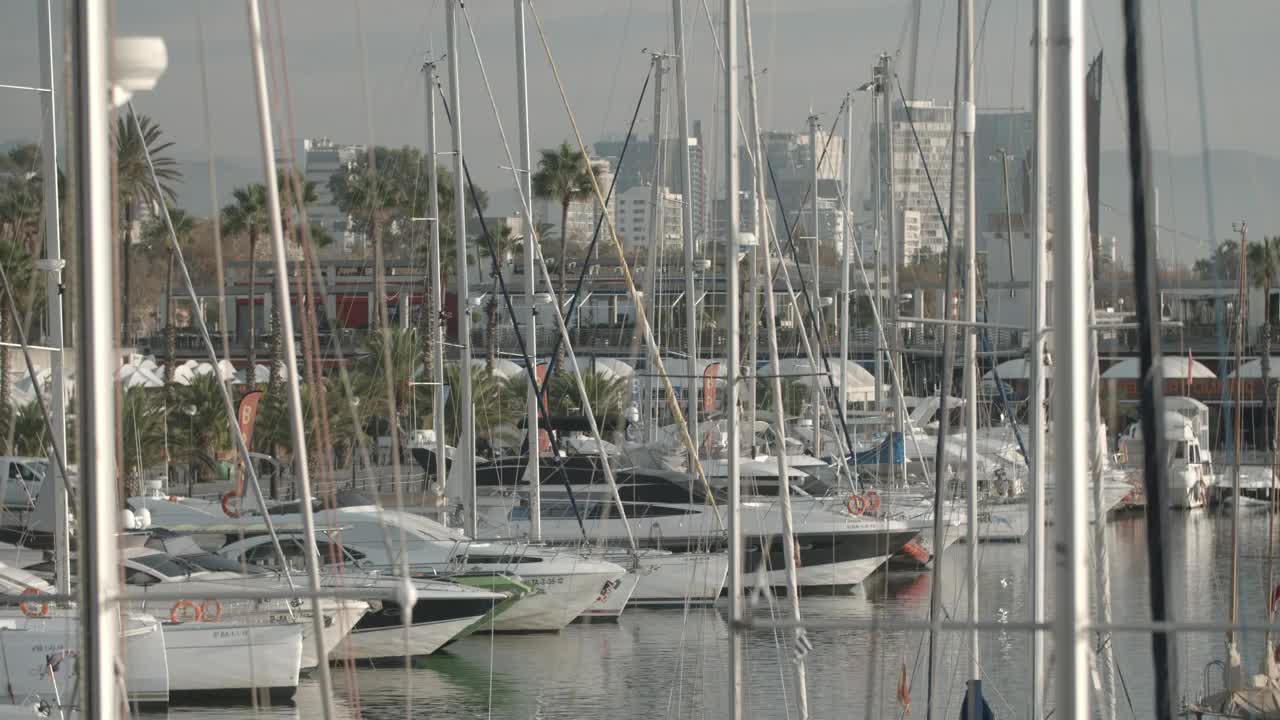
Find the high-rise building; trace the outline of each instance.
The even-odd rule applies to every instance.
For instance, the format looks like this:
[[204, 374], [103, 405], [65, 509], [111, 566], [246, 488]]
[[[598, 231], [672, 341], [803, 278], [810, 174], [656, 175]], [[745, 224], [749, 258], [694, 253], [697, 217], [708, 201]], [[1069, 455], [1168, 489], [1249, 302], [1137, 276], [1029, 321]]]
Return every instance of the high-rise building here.
[[[651, 199], [651, 187], [636, 186], [616, 197], [615, 211], [617, 226], [627, 252], [648, 249], [650, 241], [653, 215]], [[664, 253], [682, 250], [682, 194], [670, 192], [667, 187], [659, 187], [659, 198], [662, 205], [662, 217], [663, 231], [659, 239], [660, 245], [659, 251]]]
[[319, 226], [341, 243], [342, 247], [349, 250], [364, 245], [364, 233], [355, 231], [349, 215], [341, 210], [330, 187], [330, 180], [332, 176], [349, 168], [367, 150], [365, 145], [338, 145], [326, 137], [304, 139], [304, 180], [313, 183], [317, 200], [307, 208], [308, 219], [311, 224]]
[[[919, 226], [919, 247], [913, 251], [903, 234], [904, 222], [896, 222], [898, 234], [896, 241], [903, 250], [899, 255], [903, 263], [913, 262], [918, 253], [940, 253], [946, 250], [946, 225], [939, 211], [939, 204], [946, 210], [950, 203], [953, 111], [949, 105], [938, 104], [931, 100], [909, 100], [905, 106], [895, 102], [893, 109], [893, 178], [886, 184], [891, 190], [897, 217], [902, 220], [907, 212], [917, 213]], [[871, 175], [872, 179], [883, 176], [876, 154], [872, 152]], [[963, 218], [963, 206], [958, 202], [954, 217]], [[963, 228], [957, 226], [955, 236], [958, 241], [963, 239]], [[881, 122], [880, 147], [885, 147], [884, 128]], [[872, 147], [877, 142], [873, 136]]]
[[[615, 195], [627, 192], [638, 186], [650, 186], [654, 181], [654, 167], [655, 149], [651, 140], [634, 139], [627, 145], [625, 157], [622, 153], [624, 140], [608, 140], [596, 142], [593, 147], [594, 154], [609, 161], [615, 169], [618, 180]], [[695, 246], [700, 248], [709, 231], [708, 181], [706, 174], [706, 156], [700, 121], [693, 121], [692, 136], [687, 138], [690, 154], [691, 187], [690, 198], [692, 209]], [[656, 181], [669, 188], [681, 188], [678, 138], [667, 138], [662, 142], [664, 172]]]

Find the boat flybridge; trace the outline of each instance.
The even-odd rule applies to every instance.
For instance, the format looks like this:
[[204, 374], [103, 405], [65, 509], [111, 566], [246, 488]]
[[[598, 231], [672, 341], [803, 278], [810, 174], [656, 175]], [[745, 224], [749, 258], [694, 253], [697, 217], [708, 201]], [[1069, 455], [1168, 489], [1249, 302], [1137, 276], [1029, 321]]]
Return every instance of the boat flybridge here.
[[[640, 466], [613, 444], [604, 443], [631, 530], [639, 547], [683, 553], [702, 553], [723, 548], [725, 537], [721, 518], [727, 495], [723, 477], [708, 469], [709, 491], [690, 475], [674, 470]], [[797, 579], [803, 588], [857, 585], [922, 530], [897, 520], [830, 511], [797, 487], [792, 492], [798, 500], [793, 511], [800, 556]], [[551, 542], [578, 542], [585, 535], [615, 546], [625, 546], [628, 529], [617, 512], [617, 505], [609, 489], [595, 439], [567, 436], [563, 463], [545, 459], [541, 462], [541, 522], [543, 538]], [[785, 586], [785, 561], [781, 543], [782, 509], [777, 499], [776, 465], [756, 460], [742, 471], [744, 488], [754, 487], [756, 492], [744, 491], [742, 514], [745, 537], [744, 570], [752, 575], [763, 568], [770, 586]], [[511, 538], [527, 537], [530, 531], [530, 513], [523, 476], [524, 458], [515, 456], [477, 464], [478, 515], [485, 532]], [[415, 448], [414, 457], [427, 469], [434, 465], [434, 454], [430, 448]], [[769, 472], [774, 472], [772, 498], [767, 488]]]
[[[1209, 490], [1216, 480], [1211, 453], [1208, 447], [1208, 409], [1204, 404], [1189, 398], [1166, 398], [1163, 427], [1168, 453], [1166, 460], [1168, 490], [1170, 507], [1176, 509], [1190, 509], [1202, 507], [1206, 504]], [[1120, 439], [1117, 455], [1123, 467], [1141, 468], [1143, 453], [1143, 438], [1140, 423], [1133, 423]], [[1194, 406], [1176, 402], [1189, 401], [1203, 408], [1203, 417], [1197, 413], [1189, 418], [1187, 413], [1174, 408], [1179, 407], [1197, 410]]]
[[[509, 571], [539, 591], [524, 597], [495, 620], [494, 630], [516, 632], [559, 631], [592, 605], [603, 592], [627, 572], [614, 563], [591, 559], [569, 549], [548, 548], [501, 540], [492, 542], [469, 539], [461, 532], [421, 516], [402, 511], [379, 508], [361, 494], [339, 492], [332, 508], [316, 508], [316, 515], [329, 525], [323, 529], [345, 548], [362, 553], [364, 569], [396, 572], [405, 563], [413, 573], [489, 572]], [[234, 518], [228, 517], [217, 502], [157, 495], [130, 498], [129, 507], [149, 510], [154, 525], [199, 536], [220, 536], [218, 546], [246, 535], [262, 535], [268, 533], [261, 511], [247, 511]], [[300, 506], [295, 502], [271, 507], [268, 511], [275, 526], [284, 532], [301, 530]]]

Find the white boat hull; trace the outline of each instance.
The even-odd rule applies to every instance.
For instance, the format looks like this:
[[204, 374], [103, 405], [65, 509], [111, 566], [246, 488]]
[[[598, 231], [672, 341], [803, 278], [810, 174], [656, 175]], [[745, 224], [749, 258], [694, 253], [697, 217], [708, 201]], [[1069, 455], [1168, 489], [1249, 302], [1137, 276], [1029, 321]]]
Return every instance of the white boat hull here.
[[574, 622], [609, 621], [618, 621], [641, 578], [640, 574], [634, 571], [626, 573], [623, 577], [606, 584], [597, 600], [579, 615]]
[[[840, 561], [813, 566], [797, 568], [797, 584], [801, 587], [816, 587], [847, 586], [860, 584], [889, 559], [890, 555], [886, 554], [856, 560]], [[778, 569], [766, 573], [769, 585], [775, 587], [786, 587], [786, 569]], [[755, 576], [748, 576], [745, 583], [750, 587], [755, 581]]]
[[673, 553], [666, 554], [642, 555], [640, 562], [640, 576], [638, 585], [629, 602], [628, 607], [710, 606], [714, 604], [724, 586], [727, 574], [728, 560], [726, 553]]
[[[56, 690], [64, 699], [76, 690], [76, 656], [79, 652], [80, 619], [74, 611], [51, 609], [49, 615], [30, 619], [14, 611], [0, 616], [0, 651], [5, 661], [0, 664], [0, 677], [8, 692], [0, 692], [0, 703], [25, 703], [35, 695], [52, 703]], [[170, 679], [166, 651], [165, 634], [159, 621], [149, 616], [132, 614], [127, 616], [122, 653], [124, 659], [126, 694], [130, 703], [165, 704], [170, 701]], [[65, 652], [70, 655], [66, 661], [56, 664], [56, 671], [50, 677], [49, 662]]]
[[592, 573], [533, 575], [521, 571], [520, 577], [537, 591], [522, 598], [509, 609], [497, 617], [493, 627], [494, 632], [555, 632], [561, 630], [591, 606], [600, 595], [606, 584], [623, 576], [618, 573]]
[[193, 623], [166, 623], [164, 629], [170, 674], [169, 683], [171, 701], [216, 702], [247, 699], [252, 693], [264, 693], [274, 700], [289, 700], [296, 691], [301, 666], [303, 624], [241, 624], [197, 622]]
[[480, 617], [476, 616], [409, 625], [407, 633], [403, 626], [391, 626], [352, 631], [334, 654], [335, 659], [344, 658], [367, 661], [386, 658], [401, 659], [405, 656], [429, 655], [443, 646]]

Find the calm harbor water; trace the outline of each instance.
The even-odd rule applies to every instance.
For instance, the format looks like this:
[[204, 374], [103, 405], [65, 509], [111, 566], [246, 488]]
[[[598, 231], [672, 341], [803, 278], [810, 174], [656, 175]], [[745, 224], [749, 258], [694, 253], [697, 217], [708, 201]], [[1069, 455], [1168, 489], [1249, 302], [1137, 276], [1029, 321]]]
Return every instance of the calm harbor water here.
[[[609, 718], [615, 720], [666, 718], [719, 718], [725, 715], [728, 628], [721, 608], [693, 611], [628, 611], [617, 625], [573, 626], [558, 635], [471, 637], [410, 669], [333, 669], [339, 717], [379, 718], [414, 716], [438, 718]], [[898, 718], [897, 685], [903, 662], [910, 678], [911, 717], [924, 717], [927, 636], [918, 631], [846, 627], [851, 620], [889, 622], [926, 618], [931, 587], [928, 574], [880, 574], [851, 594], [802, 598], [802, 613], [814, 626], [809, 635], [814, 647], [806, 658], [811, 712], [814, 718]], [[1175, 601], [1183, 619], [1225, 620], [1229, 609], [1231, 526], [1228, 515], [1198, 511], [1175, 515], [1171, 544]], [[790, 633], [758, 629], [746, 634], [747, 718], [795, 717]], [[1019, 632], [985, 632], [980, 639], [985, 691], [997, 717], [1025, 717], [1029, 694], [1029, 635]], [[1137, 620], [1149, 617], [1144, 517], [1113, 519], [1107, 527], [1114, 619]], [[981, 619], [1010, 622], [1027, 618], [1026, 545], [980, 545]], [[1118, 717], [1152, 717], [1152, 668], [1148, 635], [1116, 635]], [[1267, 608], [1267, 511], [1245, 509], [1241, 533], [1241, 614], [1248, 621], [1262, 621]], [[1205, 663], [1223, 656], [1223, 641], [1220, 633], [1181, 634], [1178, 661], [1182, 693], [1192, 699], [1202, 691]], [[967, 633], [948, 633], [943, 641], [941, 718], [959, 718], [967, 661]], [[944, 565], [944, 601], [952, 617], [965, 617], [963, 579], [966, 548], [959, 544], [948, 551]], [[311, 678], [300, 688], [295, 706], [260, 711], [263, 718], [319, 718], [318, 687]], [[249, 716], [250, 708], [171, 708], [168, 717], [214, 719]], [[1246, 667], [1257, 668], [1265, 639], [1258, 633], [1244, 638]], [[759, 620], [768, 620], [767, 602], [752, 611]]]

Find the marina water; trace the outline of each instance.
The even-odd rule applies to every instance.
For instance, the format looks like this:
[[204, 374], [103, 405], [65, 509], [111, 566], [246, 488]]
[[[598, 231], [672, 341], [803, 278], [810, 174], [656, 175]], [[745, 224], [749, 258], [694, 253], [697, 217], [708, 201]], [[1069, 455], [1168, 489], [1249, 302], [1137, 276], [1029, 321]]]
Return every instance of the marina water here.
[[[617, 625], [573, 625], [558, 634], [472, 636], [415, 663], [413, 668], [334, 669], [336, 703], [341, 717], [392, 718], [403, 717], [408, 697], [416, 716], [438, 718], [609, 718], [615, 720], [724, 717], [727, 705], [727, 624], [723, 607], [700, 610], [628, 610]], [[905, 661], [912, 704], [907, 717], [924, 717], [926, 698], [927, 635], [893, 628], [895, 622], [927, 619], [930, 575], [880, 572], [850, 594], [803, 597], [802, 609], [814, 648], [806, 657], [811, 708], [815, 718], [899, 718], [899, 679]], [[1172, 595], [1181, 620], [1227, 620], [1230, 579], [1230, 514], [1195, 511], [1172, 516]], [[793, 718], [790, 666], [794, 653], [789, 634], [768, 629], [769, 601], [758, 600], [752, 614], [760, 627], [747, 632], [747, 718]], [[1115, 622], [1137, 621], [1149, 618], [1144, 516], [1114, 518], [1107, 527]], [[1025, 717], [1028, 698], [1029, 634], [1014, 630], [982, 633], [983, 688], [997, 718]], [[979, 547], [982, 620], [1015, 622], [1027, 619], [1026, 545], [992, 543]], [[1152, 717], [1152, 665], [1148, 633], [1114, 635], [1118, 718]], [[1242, 511], [1240, 599], [1242, 620], [1258, 624], [1266, 618], [1267, 511], [1247, 508]], [[1194, 700], [1203, 692], [1206, 663], [1224, 657], [1222, 633], [1186, 633], [1179, 636], [1181, 695]], [[948, 632], [942, 642], [941, 697], [935, 717], [958, 718], [964, 685], [966, 632]], [[964, 545], [950, 549], [944, 565], [945, 603], [950, 618], [964, 618]], [[319, 693], [314, 680], [303, 680], [294, 706], [261, 710], [262, 718], [317, 718]], [[169, 717], [213, 719], [246, 717], [253, 709], [245, 708], [173, 708]], [[1262, 632], [1244, 634], [1245, 668], [1256, 673], [1262, 656]], [[1214, 689], [1222, 686], [1219, 670], [1209, 674]], [[1050, 574], [1049, 617], [1053, 617], [1053, 588]], [[875, 632], [864, 626], [872, 620], [885, 624]], [[1047, 643], [1052, 678], [1053, 642]], [[773, 612], [781, 618], [783, 606], [775, 601]]]

